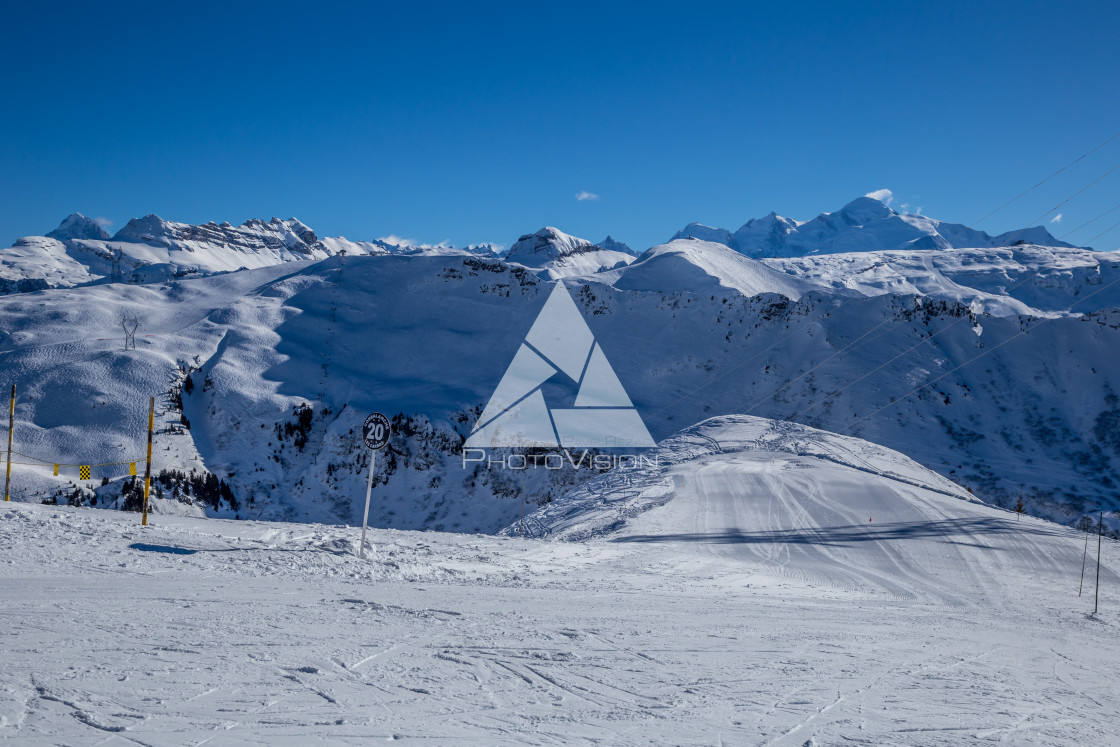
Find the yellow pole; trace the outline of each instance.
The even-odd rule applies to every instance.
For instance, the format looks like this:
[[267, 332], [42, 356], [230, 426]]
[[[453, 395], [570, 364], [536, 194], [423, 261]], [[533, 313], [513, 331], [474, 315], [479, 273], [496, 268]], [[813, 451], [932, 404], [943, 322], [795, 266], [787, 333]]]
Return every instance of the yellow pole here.
[[7, 451], [6, 475], [5, 486], [5, 501], [10, 501], [10, 496], [9, 492], [10, 484], [13, 435], [14, 423], [14, 409], [16, 393], [16, 385], [13, 384], [11, 390]]
[[147, 526], [147, 520], [149, 496], [151, 477], [152, 453], [154, 418], [154, 396], [150, 397], [147, 445], [147, 454], [145, 478], [142, 525]]

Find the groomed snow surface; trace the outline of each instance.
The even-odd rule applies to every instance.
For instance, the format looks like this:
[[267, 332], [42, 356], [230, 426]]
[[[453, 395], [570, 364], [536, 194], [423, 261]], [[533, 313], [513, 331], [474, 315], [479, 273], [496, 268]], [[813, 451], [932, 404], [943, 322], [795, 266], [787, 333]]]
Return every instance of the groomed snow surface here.
[[1085, 535], [1061, 526], [991, 508], [897, 453], [853, 439], [754, 418], [722, 418], [691, 428], [658, 449], [658, 466], [604, 476], [533, 516], [528, 526], [544, 539], [435, 533], [371, 530], [372, 551], [360, 561], [357, 528], [158, 516], [144, 529], [133, 514], [16, 503], [0, 504], [0, 639], [0, 736], [34, 744], [348, 744], [374, 739], [420, 744], [1108, 744], [1120, 741], [1116, 710], [1120, 579], [1114, 571], [1116, 542], [1105, 540], [1099, 615], [1093, 616], [1093, 536], [1084, 596], [1077, 597]]

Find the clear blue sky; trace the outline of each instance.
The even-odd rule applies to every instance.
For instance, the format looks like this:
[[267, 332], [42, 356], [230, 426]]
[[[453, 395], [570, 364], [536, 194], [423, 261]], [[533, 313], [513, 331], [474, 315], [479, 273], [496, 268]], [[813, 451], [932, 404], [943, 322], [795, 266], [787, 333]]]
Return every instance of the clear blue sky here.
[[[639, 249], [662, 242], [691, 220], [731, 228], [771, 211], [806, 219], [879, 187], [933, 217], [969, 223], [1120, 130], [1120, 5], [1111, 2], [971, 3], [654, 4], [614, 10], [604, 4], [362, 3], [155, 3], [7, 4], [1, 14], [4, 40], [0, 127], [0, 247], [22, 235], [47, 232], [72, 210], [113, 221], [112, 233], [131, 217], [152, 213], [184, 222], [298, 216], [322, 234], [364, 239], [392, 234], [424, 241], [509, 243], [546, 224], [595, 241], [609, 233]], [[994, 232], [1020, 227], [1120, 162], [1120, 138], [978, 227]], [[1120, 202], [1120, 169], [1064, 207], [1058, 235]], [[1069, 238], [1084, 241], [1120, 219], [1119, 210]], [[1110, 249], [1120, 246], [1120, 228], [1094, 244]], [[599, 198], [576, 200], [582, 190]]]

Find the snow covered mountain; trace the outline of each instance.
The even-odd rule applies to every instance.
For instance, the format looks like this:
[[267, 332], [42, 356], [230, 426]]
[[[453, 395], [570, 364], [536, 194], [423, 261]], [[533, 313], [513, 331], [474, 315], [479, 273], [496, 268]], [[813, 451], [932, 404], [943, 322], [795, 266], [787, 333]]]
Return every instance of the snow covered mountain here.
[[110, 238], [100, 225], [80, 213], [75, 212], [68, 216], [58, 228], [46, 234], [46, 236], [63, 242], [68, 240], [75, 239], [106, 240]]
[[[522, 237], [504, 257], [439, 247], [410, 250], [394, 244], [332, 245], [295, 220], [198, 227], [140, 218], [111, 240], [31, 237], [0, 253], [8, 264], [28, 272], [10, 280], [17, 293], [0, 299], [0, 366], [18, 386], [17, 441], [44, 464], [20, 468], [13, 493], [25, 501], [74, 490], [74, 469], [52, 475], [53, 463], [98, 464], [133, 454], [143, 431], [147, 395], [160, 392], [158, 469], [215, 474], [238, 496], [238, 503], [181, 501], [183, 485], [168, 475], [158, 510], [308, 521], [354, 521], [360, 510], [367, 461], [353, 434], [369, 408], [394, 414], [398, 433], [378, 469], [379, 497], [370, 518], [378, 526], [495, 532], [519, 513], [520, 484], [506, 475], [463, 468], [458, 450], [558, 278], [562, 278], [655, 440], [712, 416], [739, 413], [795, 422], [887, 445], [996, 504], [1011, 505], [1022, 490], [1030, 512], [1071, 523], [1098, 504], [1117, 509], [1113, 474], [1120, 463], [1120, 374], [1112, 354], [1120, 343], [1120, 256], [1083, 249], [1037, 246], [882, 250], [754, 260], [720, 242], [680, 239], [633, 257], [548, 228]], [[531, 500], [547, 502], [590, 477], [568, 472], [529, 478]], [[144, 284], [106, 283], [119, 246]], [[121, 313], [135, 314], [141, 321], [137, 350], [121, 350]], [[112, 483], [95, 491], [99, 505], [123, 503], [121, 473], [109, 471]], [[251, 259], [254, 269], [185, 271], [188, 267], [227, 268]], [[74, 500], [89, 502], [95, 494], [82, 489]], [[68, 288], [81, 270], [86, 284]]]
[[193, 225], [167, 221], [153, 214], [130, 220], [113, 238], [119, 242], [150, 245], [188, 252], [221, 245], [243, 254], [291, 252], [306, 254], [322, 248], [314, 231], [297, 219], [281, 220], [274, 218], [267, 222], [255, 219], [247, 221], [239, 227], [228, 223]]
[[595, 245], [605, 250], [634, 255], [636, 253], [627, 244], [615, 240], [609, 235]]
[[745, 296], [774, 293], [796, 300], [813, 286], [791, 274], [786, 274], [767, 265], [734, 252], [722, 244], [695, 240], [676, 240], [667, 244], [651, 248], [631, 264], [610, 275], [615, 287], [628, 290], [655, 292], [675, 287], [682, 288], [686, 287], [697, 294], [724, 289], [734, 290]]
[[634, 257], [630, 252], [615, 248], [606, 248], [567, 234], [553, 227], [545, 227], [534, 233], [521, 236], [510, 248], [505, 256], [506, 260], [537, 271], [542, 277], [559, 278], [592, 274], [626, 265], [633, 261]]
[[1120, 253], [1024, 244], [1007, 247], [975, 249], [877, 251], [759, 260], [763, 265], [826, 291], [841, 292], [848, 290], [867, 296], [886, 294], [915, 295], [963, 303], [997, 316], [1021, 315], [1048, 316], [1067, 313], [1086, 313], [1106, 308], [1120, 308], [1120, 285], [1112, 284], [1120, 275]]
[[[460, 446], [550, 292], [552, 284], [513, 262], [464, 254], [337, 256], [162, 284], [109, 284], [0, 298], [0, 364], [18, 386], [17, 441], [20, 451], [45, 460], [41, 468], [19, 467], [12, 490], [20, 500], [40, 500], [77, 481], [74, 467], [53, 476], [51, 463], [95, 464], [127, 460], [142, 452], [147, 395], [159, 392], [157, 470], [209, 471], [232, 486], [240, 507], [223, 502], [215, 514], [292, 520], [355, 522], [361, 509], [367, 457], [354, 436], [366, 412], [374, 408], [398, 416], [391, 450], [378, 463], [379, 492], [370, 519], [377, 526], [495, 532], [512, 521], [520, 511], [518, 477], [461, 465]], [[741, 413], [797, 422], [888, 445], [994, 503], [1012, 504], [1022, 485], [1031, 512], [1070, 522], [1098, 503], [1116, 509], [1113, 474], [1120, 463], [1120, 374], [1113, 357], [1120, 344], [1120, 312], [1105, 307], [1084, 315], [996, 316], [962, 303], [911, 294], [836, 292], [818, 288], [718, 246], [678, 240], [623, 268], [564, 281], [655, 440], [716, 414]], [[589, 474], [531, 475], [529, 490], [534, 502], [556, 497]], [[135, 313], [142, 321], [137, 350], [121, 350], [120, 312]], [[170, 484], [159, 511], [212, 511], [197, 502], [183, 505]], [[98, 496], [99, 506], [121, 502], [121, 466]]]
[[677, 233], [672, 239], [693, 238], [723, 244], [750, 257], [777, 257], [782, 258], [850, 252], [1006, 247], [1024, 243], [1055, 247], [1071, 247], [1051, 236], [1043, 227], [1027, 228], [993, 236], [960, 224], [944, 222], [921, 215], [899, 214], [884, 201], [890, 195], [881, 190], [852, 201], [836, 212], [821, 214], [809, 221], [797, 221], [772, 213], [760, 219], [752, 219], [735, 231], [692, 223]]
[[[320, 237], [298, 219], [249, 220], [239, 226], [212, 222], [199, 225], [171, 222], [152, 214], [131, 220], [111, 239], [95, 222], [76, 212], [44, 237], [23, 237], [10, 249], [0, 250], [0, 294], [55, 287], [70, 287], [114, 280], [135, 283], [158, 282], [174, 277], [198, 276], [343, 255], [377, 255], [391, 253], [470, 253], [493, 254], [493, 246], [483, 244], [459, 250], [446, 246], [415, 245], [382, 240], [352, 241], [343, 237]], [[114, 262], [119, 254], [119, 268]]]

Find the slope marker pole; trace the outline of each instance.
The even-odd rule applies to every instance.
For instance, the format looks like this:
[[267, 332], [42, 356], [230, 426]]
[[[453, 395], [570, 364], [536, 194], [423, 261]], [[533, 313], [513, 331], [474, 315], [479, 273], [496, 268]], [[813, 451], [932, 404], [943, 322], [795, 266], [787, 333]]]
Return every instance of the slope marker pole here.
[[1099, 593], [1100, 561], [1101, 555], [1101, 539], [1103, 532], [1103, 511], [1101, 511], [1099, 515], [1098, 524], [1098, 555], [1097, 560], [1096, 583], [1094, 611], [1094, 615], [1098, 613]]
[[376, 450], [371, 449], [371, 454], [370, 467], [367, 482], [367, 489], [365, 503], [365, 508], [363, 514], [363, 522], [361, 538], [359, 549], [359, 559], [364, 559], [364, 549], [366, 538], [368, 519], [368, 515], [370, 504], [373, 479], [376, 461]]
[[16, 386], [14, 383], [11, 388], [11, 396], [10, 405], [6, 465], [5, 493], [4, 498], [6, 502], [10, 501], [9, 487], [10, 488], [12, 450], [14, 421], [14, 410], [16, 391]]
[[522, 502], [521, 507], [521, 517], [519, 525], [519, 538], [523, 538], [523, 526], [526, 495], [526, 491], [527, 471], [523, 476]]
[[1087, 545], [1089, 536], [1088, 529], [1088, 525], [1085, 528], [1085, 541], [1083, 551], [1083, 565], [1081, 575], [1081, 582], [1079, 586], [1079, 597], [1082, 595], [1084, 576], [1086, 566], [1087, 550]]
[[142, 526], [147, 526], [148, 522], [148, 508], [151, 477], [153, 437], [154, 417], [154, 403], [155, 397], [151, 396], [149, 404], [148, 433], [147, 436], [147, 451], [145, 477], [142, 522]]

